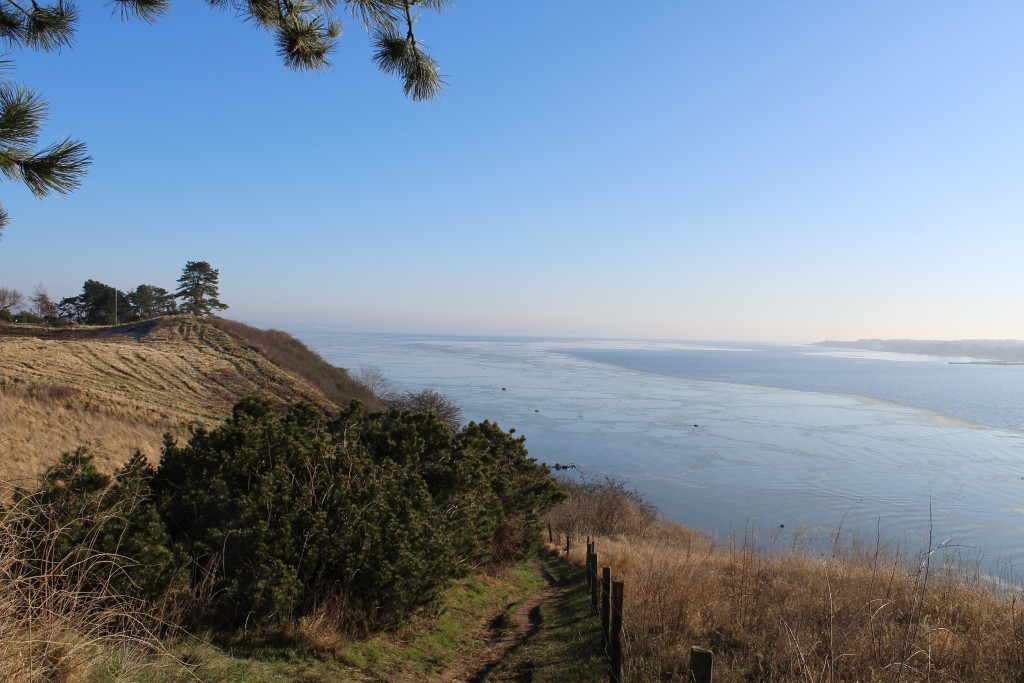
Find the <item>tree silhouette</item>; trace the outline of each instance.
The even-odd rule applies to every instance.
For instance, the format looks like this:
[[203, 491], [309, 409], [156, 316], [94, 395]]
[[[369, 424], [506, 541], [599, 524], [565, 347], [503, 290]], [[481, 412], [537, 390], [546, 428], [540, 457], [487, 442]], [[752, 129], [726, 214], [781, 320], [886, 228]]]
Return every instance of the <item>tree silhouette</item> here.
[[181, 311], [196, 316], [206, 316], [214, 310], [228, 309], [227, 305], [218, 300], [219, 293], [218, 286], [219, 270], [213, 269], [208, 262], [202, 262], [188, 261], [183, 269], [182, 275], [177, 281], [180, 285], [174, 296], [177, 300], [182, 298]]

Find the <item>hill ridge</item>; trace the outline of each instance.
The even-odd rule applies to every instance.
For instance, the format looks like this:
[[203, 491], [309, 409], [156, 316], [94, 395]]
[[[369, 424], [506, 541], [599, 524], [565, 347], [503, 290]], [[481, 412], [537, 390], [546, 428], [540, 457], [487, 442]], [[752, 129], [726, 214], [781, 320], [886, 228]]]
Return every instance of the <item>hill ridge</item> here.
[[[114, 326], [57, 328], [25, 325], [0, 325], [0, 462], [0, 481], [24, 483], [65, 452], [84, 445], [94, 452], [101, 467], [112, 471], [138, 450], [154, 462], [159, 456], [164, 432], [180, 439], [194, 426], [211, 425], [230, 415], [231, 407], [241, 398], [255, 394], [282, 404], [306, 400], [330, 411], [349, 398], [374, 399], [342, 370], [334, 367], [286, 333], [258, 330], [235, 322], [178, 315]], [[311, 355], [307, 358], [291, 358], [291, 365], [321, 365], [334, 371], [330, 382], [283, 367], [260, 348], [260, 337], [270, 336], [286, 348], [281, 357]], [[348, 396], [336, 384], [345, 379], [351, 391]]]

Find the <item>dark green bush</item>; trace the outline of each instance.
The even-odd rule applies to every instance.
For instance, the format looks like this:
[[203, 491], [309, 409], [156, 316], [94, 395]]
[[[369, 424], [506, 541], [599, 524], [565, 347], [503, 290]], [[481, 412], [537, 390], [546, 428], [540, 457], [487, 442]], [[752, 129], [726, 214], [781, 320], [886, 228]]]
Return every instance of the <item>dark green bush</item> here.
[[139, 454], [111, 478], [97, 471], [86, 451], [69, 454], [48, 471], [33, 501], [47, 513], [38, 523], [60, 528], [60, 554], [99, 550], [126, 558], [125, 569], [97, 579], [154, 603], [181, 605], [183, 595], [191, 596], [185, 616], [191, 623], [226, 628], [276, 625], [306, 614], [324, 601], [339, 598], [350, 606], [349, 622], [370, 629], [388, 627], [435, 599], [448, 582], [475, 567], [521, 558], [536, 546], [541, 515], [562, 495], [546, 467], [529, 458], [523, 442], [490, 423], [471, 424], [456, 434], [437, 414], [395, 410], [367, 414], [357, 402], [332, 417], [310, 404], [293, 404], [282, 417], [275, 414], [269, 401], [251, 398], [237, 404], [230, 419], [214, 430], [196, 430], [187, 444], [178, 446], [168, 436], [159, 468], [154, 471]]
[[16, 503], [21, 508], [20, 523], [31, 526], [26, 536], [35, 538], [46, 547], [37, 554], [41, 562], [31, 570], [44, 574], [52, 562], [68, 565], [78, 562], [89, 562], [103, 569], [82, 575], [74, 589], [106, 594], [134, 596], [153, 602], [162, 600], [171, 590], [174, 574], [174, 559], [170, 549], [169, 538], [155, 504], [149, 482], [154, 472], [139, 453], [112, 477], [99, 472], [93, 463], [93, 456], [83, 448], [64, 454], [59, 462], [47, 470], [37, 491], [30, 496], [20, 495]]

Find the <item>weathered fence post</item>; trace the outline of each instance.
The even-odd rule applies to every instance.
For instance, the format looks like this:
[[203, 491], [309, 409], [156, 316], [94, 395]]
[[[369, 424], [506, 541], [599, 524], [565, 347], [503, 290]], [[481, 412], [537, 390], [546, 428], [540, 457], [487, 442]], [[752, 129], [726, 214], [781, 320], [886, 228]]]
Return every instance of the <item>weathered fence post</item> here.
[[712, 651], [701, 647], [691, 647], [691, 654], [690, 667], [692, 679], [695, 683], [712, 683], [713, 669], [713, 658]]
[[553, 545], [554, 543], [554, 538], [552, 525], [549, 521], [547, 525], [547, 526], [549, 534], [549, 543]]
[[595, 551], [592, 555], [592, 560], [590, 568], [589, 566], [591, 593], [591, 602], [592, 612], [595, 616], [599, 614], [599, 590], [598, 567], [598, 555]]
[[601, 592], [601, 620], [603, 640], [606, 652], [609, 646], [610, 610], [611, 571], [610, 567], [606, 566], [602, 569]]
[[590, 537], [588, 537], [587, 546], [587, 593], [590, 593], [590, 583], [591, 577], [590, 566], [594, 560], [594, 544], [589, 541]]
[[570, 551], [571, 541], [571, 537], [570, 532], [566, 531], [566, 544], [565, 551], [567, 555], [568, 555]]
[[611, 663], [610, 683], [621, 683], [622, 656], [621, 647], [621, 636], [623, 612], [623, 581], [615, 581], [612, 585], [610, 625], [610, 643], [609, 652]]

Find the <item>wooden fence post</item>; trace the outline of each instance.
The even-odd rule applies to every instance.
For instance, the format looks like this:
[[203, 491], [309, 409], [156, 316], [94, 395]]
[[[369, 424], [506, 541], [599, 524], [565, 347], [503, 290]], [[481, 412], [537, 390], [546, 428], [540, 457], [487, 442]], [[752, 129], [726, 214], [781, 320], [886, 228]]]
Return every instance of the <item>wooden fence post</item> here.
[[554, 543], [554, 537], [553, 533], [552, 524], [548, 521], [547, 528], [548, 526], [549, 538], [549, 543], [553, 545]]
[[615, 581], [612, 585], [610, 629], [610, 644], [609, 653], [611, 661], [611, 668], [610, 683], [621, 683], [622, 656], [621, 647], [621, 636], [623, 612], [623, 581]]
[[712, 683], [713, 667], [713, 658], [712, 651], [701, 647], [691, 647], [691, 654], [690, 667], [692, 679], [696, 683]]
[[591, 602], [592, 612], [595, 616], [599, 614], [599, 590], [598, 567], [598, 555], [595, 550], [592, 556], [592, 561], [589, 570], [590, 574], [591, 594]]
[[589, 541], [587, 543], [587, 566], [586, 573], [587, 593], [590, 594], [590, 566], [594, 560], [594, 544]]
[[603, 642], [607, 652], [609, 646], [610, 624], [610, 609], [611, 571], [610, 567], [606, 566], [602, 569], [601, 592], [601, 619]]
[[568, 555], [570, 551], [571, 541], [571, 534], [567, 530], [566, 535], [566, 544], [565, 551], [567, 555]]

